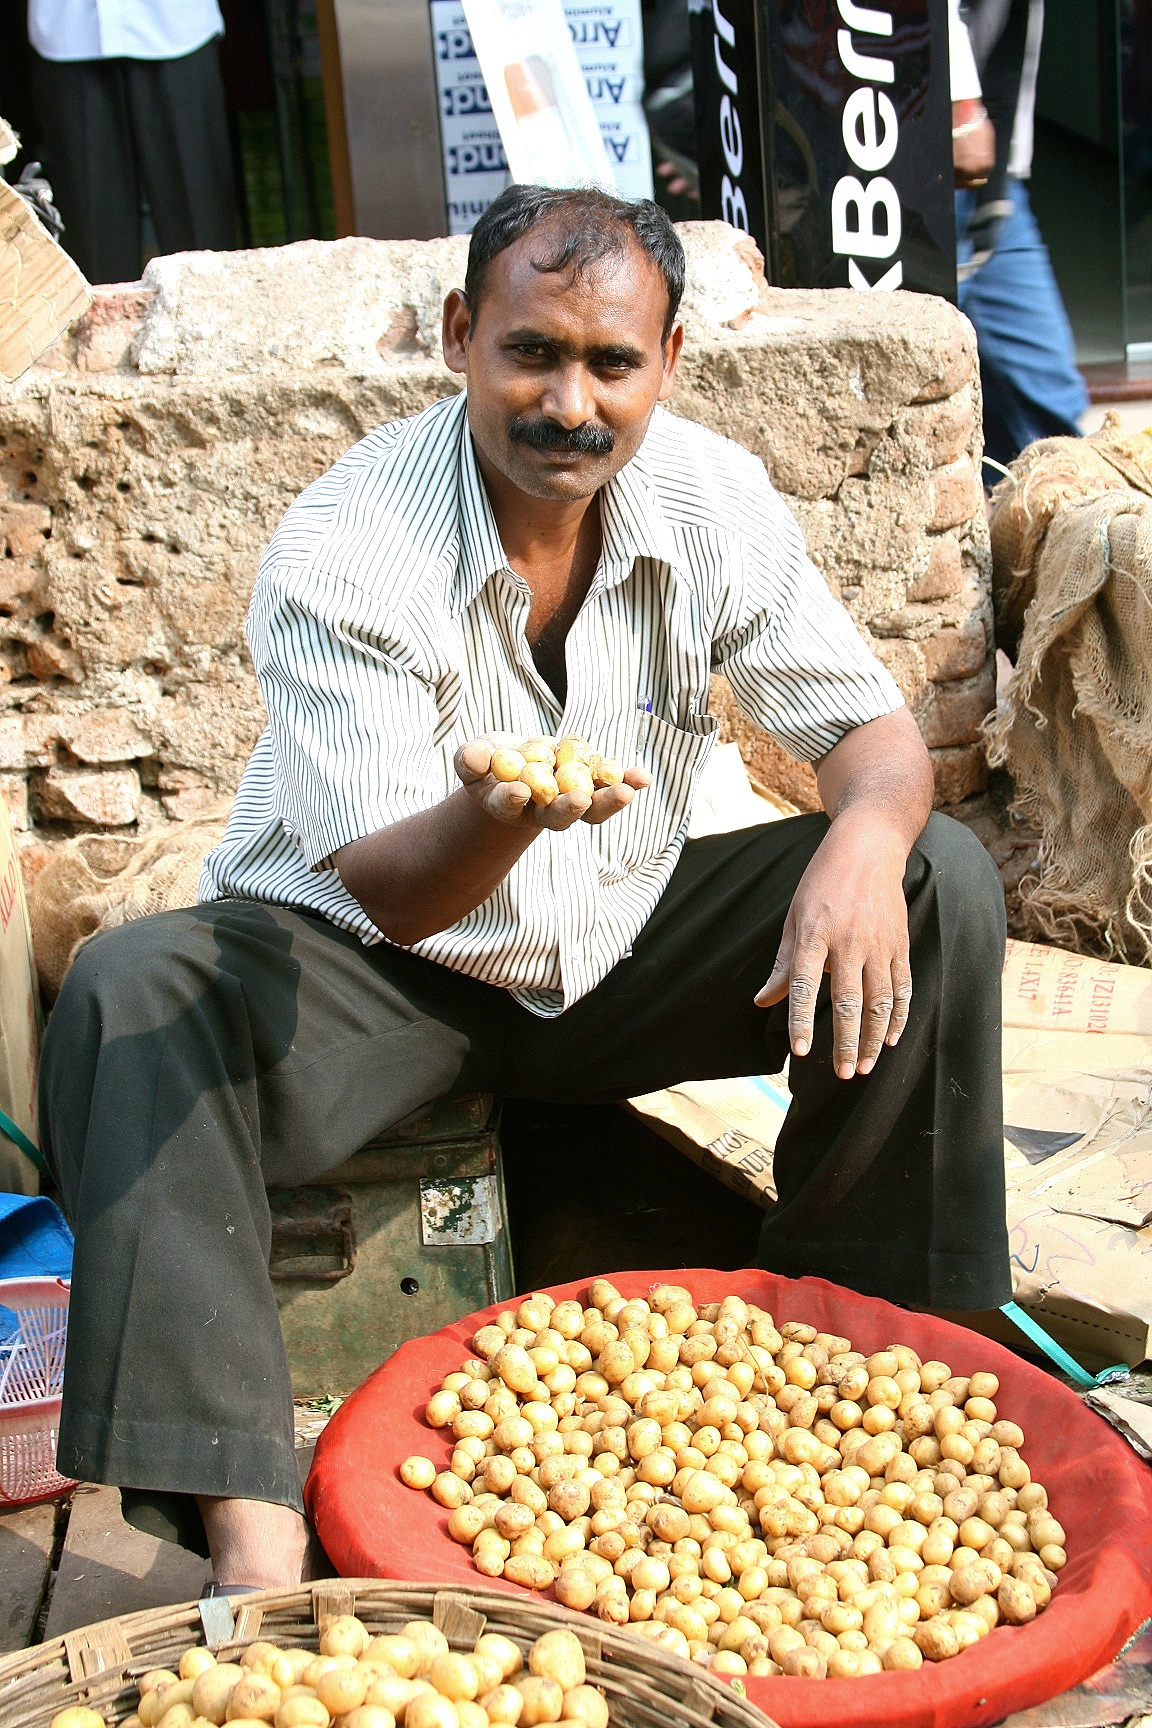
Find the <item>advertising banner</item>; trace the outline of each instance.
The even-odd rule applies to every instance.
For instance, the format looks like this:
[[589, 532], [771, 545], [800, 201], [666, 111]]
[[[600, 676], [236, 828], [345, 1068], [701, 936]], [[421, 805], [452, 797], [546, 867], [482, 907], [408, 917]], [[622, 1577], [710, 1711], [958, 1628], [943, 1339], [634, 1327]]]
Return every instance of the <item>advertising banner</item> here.
[[439, 93], [449, 233], [465, 235], [511, 178], [558, 185], [594, 182], [629, 198], [652, 195], [652, 175], [647, 126], [643, 110], [643, 45], [639, 0], [575, 0], [562, 9], [583, 92], [570, 86], [571, 68], [557, 80], [556, 62], [563, 68], [567, 55], [555, 29], [554, 7], [539, 0], [515, 0], [517, 13], [533, 21], [508, 33], [500, 0], [469, 0], [474, 23], [486, 42], [484, 57], [499, 94], [495, 113], [463, 0], [430, 0]]
[[613, 190], [615, 184], [560, 0], [464, 0], [464, 9], [512, 177], [521, 182], [558, 186], [597, 184]]
[[888, 0], [867, 6], [854, 0], [691, 0], [703, 214], [747, 229], [764, 251], [771, 279], [782, 286], [910, 289], [956, 297], [947, 0]]
[[770, 168], [765, 152], [769, 144], [760, 45], [760, 0], [689, 0], [698, 159], [702, 214], [707, 219], [721, 219], [749, 233], [764, 255], [769, 281], [778, 282], [769, 196]]
[[614, 177], [616, 190], [621, 197], [632, 199], [652, 196], [653, 184], [648, 128], [642, 102], [644, 92], [642, 23], [639, 0], [568, 0], [563, 9]]
[[482, 214], [509, 182], [508, 164], [461, 0], [431, 0], [432, 28], [441, 112], [440, 121], [449, 234], [468, 234]]

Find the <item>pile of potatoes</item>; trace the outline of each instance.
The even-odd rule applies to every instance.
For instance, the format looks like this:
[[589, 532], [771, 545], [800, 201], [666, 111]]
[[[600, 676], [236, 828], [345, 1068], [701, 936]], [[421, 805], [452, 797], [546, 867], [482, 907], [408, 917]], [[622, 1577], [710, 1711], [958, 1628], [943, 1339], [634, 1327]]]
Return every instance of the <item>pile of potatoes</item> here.
[[[444, 1634], [426, 1620], [411, 1621], [397, 1634], [372, 1637], [359, 1619], [347, 1614], [328, 1621], [320, 1633], [319, 1653], [260, 1641], [247, 1646], [237, 1661], [221, 1661], [201, 1646], [185, 1651], [176, 1672], [158, 1668], [140, 1677], [138, 1710], [120, 1728], [325, 1728], [535, 1728], [539, 1724], [559, 1724], [561, 1728], [608, 1728], [609, 1710], [602, 1692], [587, 1683], [581, 1642], [568, 1630], [549, 1631], [534, 1641], [526, 1662], [517, 1644], [501, 1634], [483, 1633], [470, 1654], [453, 1653]], [[106, 1728], [102, 1717], [91, 1708], [73, 1707], [56, 1715], [50, 1728]]]
[[474, 1335], [473, 1356], [445, 1378], [425, 1409], [425, 1421], [455, 1441], [447, 1470], [417, 1455], [400, 1465], [400, 1478], [447, 1508], [449, 1535], [470, 1547], [479, 1572], [554, 1593], [561, 1602], [647, 1636], [722, 1675], [852, 1677], [952, 1658], [999, 1624], [1024, 1625], [1046, 1606], [1065, 1560], [1064, 1533], [1021, 1454], [1024, 1432], [997, 1412], [995, 1374], [960, 1375], [898, 1343], [867, 1357], [849, 1341], [798, 1321], [783, 1322], [736, 1297], [697, 1306], [686, 1289], [668, 1283], [627, 1301], [606, 1279], [596, 1279], [586, 1306], [535, 1293]]
[[529, 787], [533, 803], [547, 807], [562, 793], [580, 793], [590, 799], [594, 791], [623, 782], [623, 769], [617, 759], [598, 754], [586, 740], [572, 735], [557, 739], [538, 737], [524, 741], [518, 746], [501, 746], [492, 753], [490, 772], [500, 782], [521, 782]]

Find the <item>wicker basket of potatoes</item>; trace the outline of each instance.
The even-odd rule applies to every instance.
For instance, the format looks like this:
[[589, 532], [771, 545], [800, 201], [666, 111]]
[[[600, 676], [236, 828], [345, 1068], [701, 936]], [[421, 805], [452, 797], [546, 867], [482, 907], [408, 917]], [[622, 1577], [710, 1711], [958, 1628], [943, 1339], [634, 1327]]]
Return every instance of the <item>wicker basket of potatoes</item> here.
[[191, 1604], [125, 1616], [0, 1660], [0, 1723], [6, 1728], [318, 1728], [524, 1728], [554, 1723], [573, 1728], [765, 1728], [765, 1717], [737, 1693], [653, 1647], [549, 1604], [486, 1590], [446, 1590], [427, 1585], [341, 1580], [332, 1583], [232, 1598], [235, 1622], [218, 1643], [212, 1637], [221, 1603]]

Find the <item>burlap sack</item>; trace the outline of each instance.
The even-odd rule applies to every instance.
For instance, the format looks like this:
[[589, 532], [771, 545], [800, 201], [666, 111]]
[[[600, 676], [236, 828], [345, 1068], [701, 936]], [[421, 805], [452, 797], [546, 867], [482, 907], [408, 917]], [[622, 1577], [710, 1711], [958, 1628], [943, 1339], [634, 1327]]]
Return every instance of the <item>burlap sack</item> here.
[[64, 844], [34, 880], [27, 900], [41, 990], [47, 1001], [54, 1001], [77, 949], [93, 934], [147, 914], [194, 905], [202, 861], [224, 833], [229, 805], [224, 804], [207, 815], [141, 839], [94, 835], [82, 836]]
[[1035, 932], [1063, 944], [1152, 964], [1152, 434], [1122, 439], [1112, 416], [1102, 433], [1091, 439], [1049, 439], [1027, 449], [993, 496], [992, 534], [1002, 638], [1019, 633], [1015, 672], [1002, 707], [989, 725], [990, 760], [1007, 768], [1015, 784], [1017, 812], [1041, 833], [1037, 878], [1022, 886], [1022, 911]]

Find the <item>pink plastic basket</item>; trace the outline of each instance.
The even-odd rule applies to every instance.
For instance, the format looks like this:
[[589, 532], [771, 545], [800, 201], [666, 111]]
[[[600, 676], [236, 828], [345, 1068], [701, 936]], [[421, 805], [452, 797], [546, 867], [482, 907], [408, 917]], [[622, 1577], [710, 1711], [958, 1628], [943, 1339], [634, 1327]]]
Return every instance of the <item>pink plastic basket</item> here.
[[0, 1343], [0, 1506], [48, 1499], [75, 1485], [56, 1470], [55, 1457], [62, 1389], [69, 1292], [69, 1285], [59, 1278], [37, 1277], [0, 1280], [0, 1308], [15, 1313], [17, 1328]]

